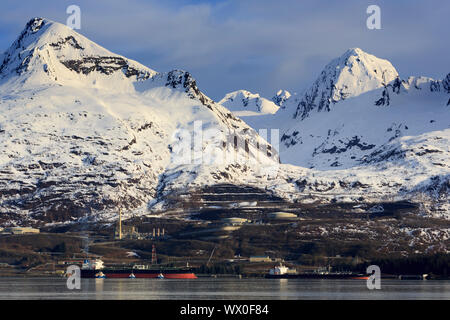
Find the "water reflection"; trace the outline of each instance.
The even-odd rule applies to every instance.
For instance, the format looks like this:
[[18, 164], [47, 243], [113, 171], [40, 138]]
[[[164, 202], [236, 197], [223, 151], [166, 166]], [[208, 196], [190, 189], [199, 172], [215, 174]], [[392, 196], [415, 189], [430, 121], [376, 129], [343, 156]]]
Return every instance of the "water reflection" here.
[[82, 290], [68, 290], [66, 284], [66, 279], [56, 278], [0, 278], [0, 299], [145, 299], [306, 299], [450, 299], [450, 281], [426, 281], [414, 280], [410, 281], [390, 280], [382, 281], [382, 290], [368, 290], [365, 280], [272, 279], [204, 278], [190, 280], [172, 279], [82, 279]]
[[104, 279], [100, 278], [99, 278], [94, 279], [95, 287], [96, 299], [102, 299], [103, 295], [104, 285]]

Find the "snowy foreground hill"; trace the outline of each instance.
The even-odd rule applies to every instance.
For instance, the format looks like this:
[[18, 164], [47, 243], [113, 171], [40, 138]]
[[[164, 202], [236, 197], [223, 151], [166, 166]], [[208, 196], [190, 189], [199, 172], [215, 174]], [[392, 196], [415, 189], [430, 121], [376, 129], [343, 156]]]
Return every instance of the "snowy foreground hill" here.
[[[255, 187], [289, 202], [324, 203], [349, 201], [370, 203], [375, 209], [380, 201], [406, 200], [420, 204], [420, 214], [449, 217], [449, 90], [450, 74], [442, 81], [425, 78], [413, 78], [403, 81], [389, 62], [376, 58], [357, 49], [351, 50], [328, 66], [309, 90], [301, 97], [280, 91], [272, 101], [242, 92], [234, 93], [221, 103], [246, 100], [250, 113], [237, 115], [239, 104], [234, 104], [231, 111], [202, 93], [190, 73], [179, 70], [160, 73], [129, 59], [112, 53], [65, 26], [45, 19], [35, 18], [28, 22], [24, 30], [2, 57], [0, 64], [0, 214], [2, 223], [43, 221], [48, 222], [64, 222], [85, 219], [95, 221], [116, 219], [119, 206], [129, 215], [161, 214], [177, 206], [182, 198], [206, 186], [221, 184]], [[264, 128], [280, 129], [279, 143], [267, 144], [277, 136], [255, 131]], [[274, 148], [279, 146], [281, 157]]]

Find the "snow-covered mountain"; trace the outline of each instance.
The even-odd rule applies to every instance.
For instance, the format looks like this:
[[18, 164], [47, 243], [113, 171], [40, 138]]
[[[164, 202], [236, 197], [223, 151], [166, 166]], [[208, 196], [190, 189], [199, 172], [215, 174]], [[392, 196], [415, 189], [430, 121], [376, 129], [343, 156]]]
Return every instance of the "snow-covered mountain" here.
[[[242, 119], [256, 129], [279, 129], [281, 140], [279, 151], [282, 163], [288, 163], [312, 169], [315, 176], [336, 177], [342, 175], [349, 177], [356, 176], [372, 177], [367, 180], [367, 186], [377, 184], [382, 180], [390, 176], [398, 188], [394, 191], [391, 183], [387, 184], [394, 195], [413, 190], [428, 190], [444, 204], [448, 201], [450, 166], [450, 124], [449, 85], [450, 74], [444, 75], [444, 80], [436, 80], [425, 77], [412, 77], [402, 80], [390, 62], [366, 53], [358, 48], [347, 50], [341, 57], [330, 62], [313, 83], [303, 94], [291, 96], [275, 114], [242, 116]], [[448, 206], [444, 205], [440, 212], [448, 211]], [[378, 178], [373, 177], [373, 172], [377, 172]]]
[[398, 77], [398, 73], [389, 61], [378, 58], [365, 52], [358, 48], [354, 48], [348, 50], [340, 57], [332, 61], [326, 66], [312, 86], [306, 91], [296, 109], [294, 117], [303, 119], [309, 115], [311, 111], [330, 111], [332, 105], [338, 102], [384, 86]]
[[398, 77], [398, 73], [389, 61], [381, 59], [369, 54], [358, 48], [353, 48], [348, 50], [341, 56], [331, 61], [323, 70], [311, 86], [300, 95], [291, 95], [287, 90], [279, 90], [272, 99], [280, 108], [279, 112], [275, 113], [273, 117], [268, 116], [256, 118], [254, 114], [243, 114], [244, 119], [255, 128], [263, 128], [272, 123], [272, 127], [282, 130], [286, 129], [287, 124], [292, 125], [299, 121], [292, 122], [292, 119], [298, 119], [303, 120], [313, 112], [330, 111], [337, 102], [380, 88], [392, 81]]
[[222, 105], [232, 112], [236, 116], [242, 119], [253, 128], [256, 130], [264, 130], [272, 128], [278, 129], [285, 124], [286, 121], [291, 119], [296, 107], [293, 102], [298, 100], [297, 95], [292, 95], [286, 90], [278, 90], [276, 94], [270, 99], [264, 98], [260, 94], [251, 92], [244, 90], [239, 90], [226, 94], [218, 103]]
[[[222, 105], [232, 112], [237, 116], [261, 115], [266, 114], [275, 114], [281, 106], [274, 102], [262, 97], [258, 94], [255, 94], [245, 90], [239, 90], [226, 94], [218, 103]], [[281, 97], [280, 98], [280, 102], [282, 102]]]
[[[449, 92], [450, 74], [443, 81], [420, 77], [401, 80], [390, 63], [355, 49], [350, 50], [327, 66], [318, 79], [303, 95], [291, 95], [281, 90], [272, 101], [243, 91], [233, 93], [219, 103], [215, 103], [201, 92], [191, 74], [180, 70], [161, 73], [105, 49], [65, 26], [45, 19], [37, 18], [31, 20], [0, 61], [0, 222], [43, 220], [47, 222], [62, 222], [84, 219], [98, 220], [115, 218], [120, 205], [126, 214], [146, 214], [182, 205], [182, 197], [195, 197], [202, 187], [225, 183], [240, 186], [251, 186], [289, 201], [311, 202], [358, 201], [373, 202], [393, 200], [420, 201], [422, 213], [449, 217]], [[279, 164], [278, 151], [254, 130], [279, 128], [281, 161], [289, 164]], [[248, 112], [236, 116], [237, 111]]]
[[303, 119], [295, 118], [282, 130], [280, 152], [281, 160], [323, 172], [340, 172], [349, 176], [369, 176], [376, 173], [367, 185], [376, 184], [385, 179], [385, 191], [393, 191], [398, 195], [410, 193], [419, 194], [416, 201], [427, 203], [422, 197], [432, 198], [438, 211], [448, 216], [449, 212], [450, 170], [450, 110], [447, 104], [449, 93], [447, 89], [448, 75], [443, 81], [421, 77], [402, 80], [398, 78], [381, 88], [370, 91], [334, 104], [330, 111], [312, 112]]
[[380, 153], [380, 147], [400, 141], [402, 136], [417, 136], [422, 134], [441, 131], [444, 135], [449, 127], [449, 118], [447, 80], [448, 76], [442, 81], [424, 77], [412, 77], [402, 81], [394, 68], [388, 61], [376, 58], [358, 49], [351, 49], [342, 56], [328, 64], [314, 83], [297, 101], [289, 101], [285, 103], [295, 110], [284, 127], [280, 128], [282, 132], [282, 161], [312, 168], [329, 169], [333, 167], [348, 168], [374, 161], [374, 157]]
[[204, 164], [211, 166], [210, 182], [219, 181], [245, 170], [248, 159], [267, 168], [272, 164], [278, 165], [278, 157], [268, 144], [250, 127], [223, 107], [215, 103], [199, 90], [194, 79], [188, 72], [175, 70], [165, 73], [159, 73], [134, 61], [108, 51], [62, 24], [39, 18], [35, 18], [28, 22], [24, 30], [5, 53], [0, 69], [0, 200], [1, 219], [23, 218], [50, 221], [64, 221], [92, 217], [107, 218], [109, 214], [116, 215], [118, 204], [132, 210], [141, 208], [144, 212], [163, 190], [168, 176], [186, 175], [185, 185], [196, 176], [197, 169]]

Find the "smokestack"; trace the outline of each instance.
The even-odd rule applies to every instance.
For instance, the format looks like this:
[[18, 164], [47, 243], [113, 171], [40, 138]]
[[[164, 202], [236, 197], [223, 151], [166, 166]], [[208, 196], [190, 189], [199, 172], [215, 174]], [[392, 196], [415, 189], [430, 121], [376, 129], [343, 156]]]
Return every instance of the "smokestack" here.
[[155, 265], [157, 261], [156, 258], [156, 248], [154, 244], [152, 246], [152, 266], [154, 263]]
[[122, 220], [121, 218], [122, 212], [120, 207], [119, 212], [119, 240], [123, 239], [122, 238]]

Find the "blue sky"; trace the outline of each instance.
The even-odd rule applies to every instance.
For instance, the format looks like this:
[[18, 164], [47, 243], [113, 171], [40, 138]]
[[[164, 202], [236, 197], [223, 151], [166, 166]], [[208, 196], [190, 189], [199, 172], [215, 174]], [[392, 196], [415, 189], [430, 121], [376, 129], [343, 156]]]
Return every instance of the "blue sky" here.
[[[270, 98], [279, 88], [299, 93], [314, 81], [326, 63], [352, 47], [358, 47], [379, 57], [389, 59], [402, 76], [419, 75], [441, 78], [450, 71], [450, 43], [448, 34], [450, 29], [450, 0], [413, 1], [400, 0], [394, 1], [319, 1], [280, 0], [276, 1], [254, 0], [223, 0], [211, 1], [191, 0], [147, 1], [141, 0], [119, 1], [16, 1], [2, 0], [2, 9], [0, 13], [0, 50], [6, 50], [30, 18], [38, 16], [65, 23], [67, 19], [66, 8], [73, 3], [81, 7], [81, 30], [77, 31], [114, 52], [136, 60], [158, 71], [167, 71], [177, 68], [189, 71], [194, 75], [201, 90], [214, 99], [220, 99], [225, 93], [240, 89], [246, 89]], [[366, 9], [371, 3], [381, 7], [381, 30], [369, 30], [366, 26]]]

